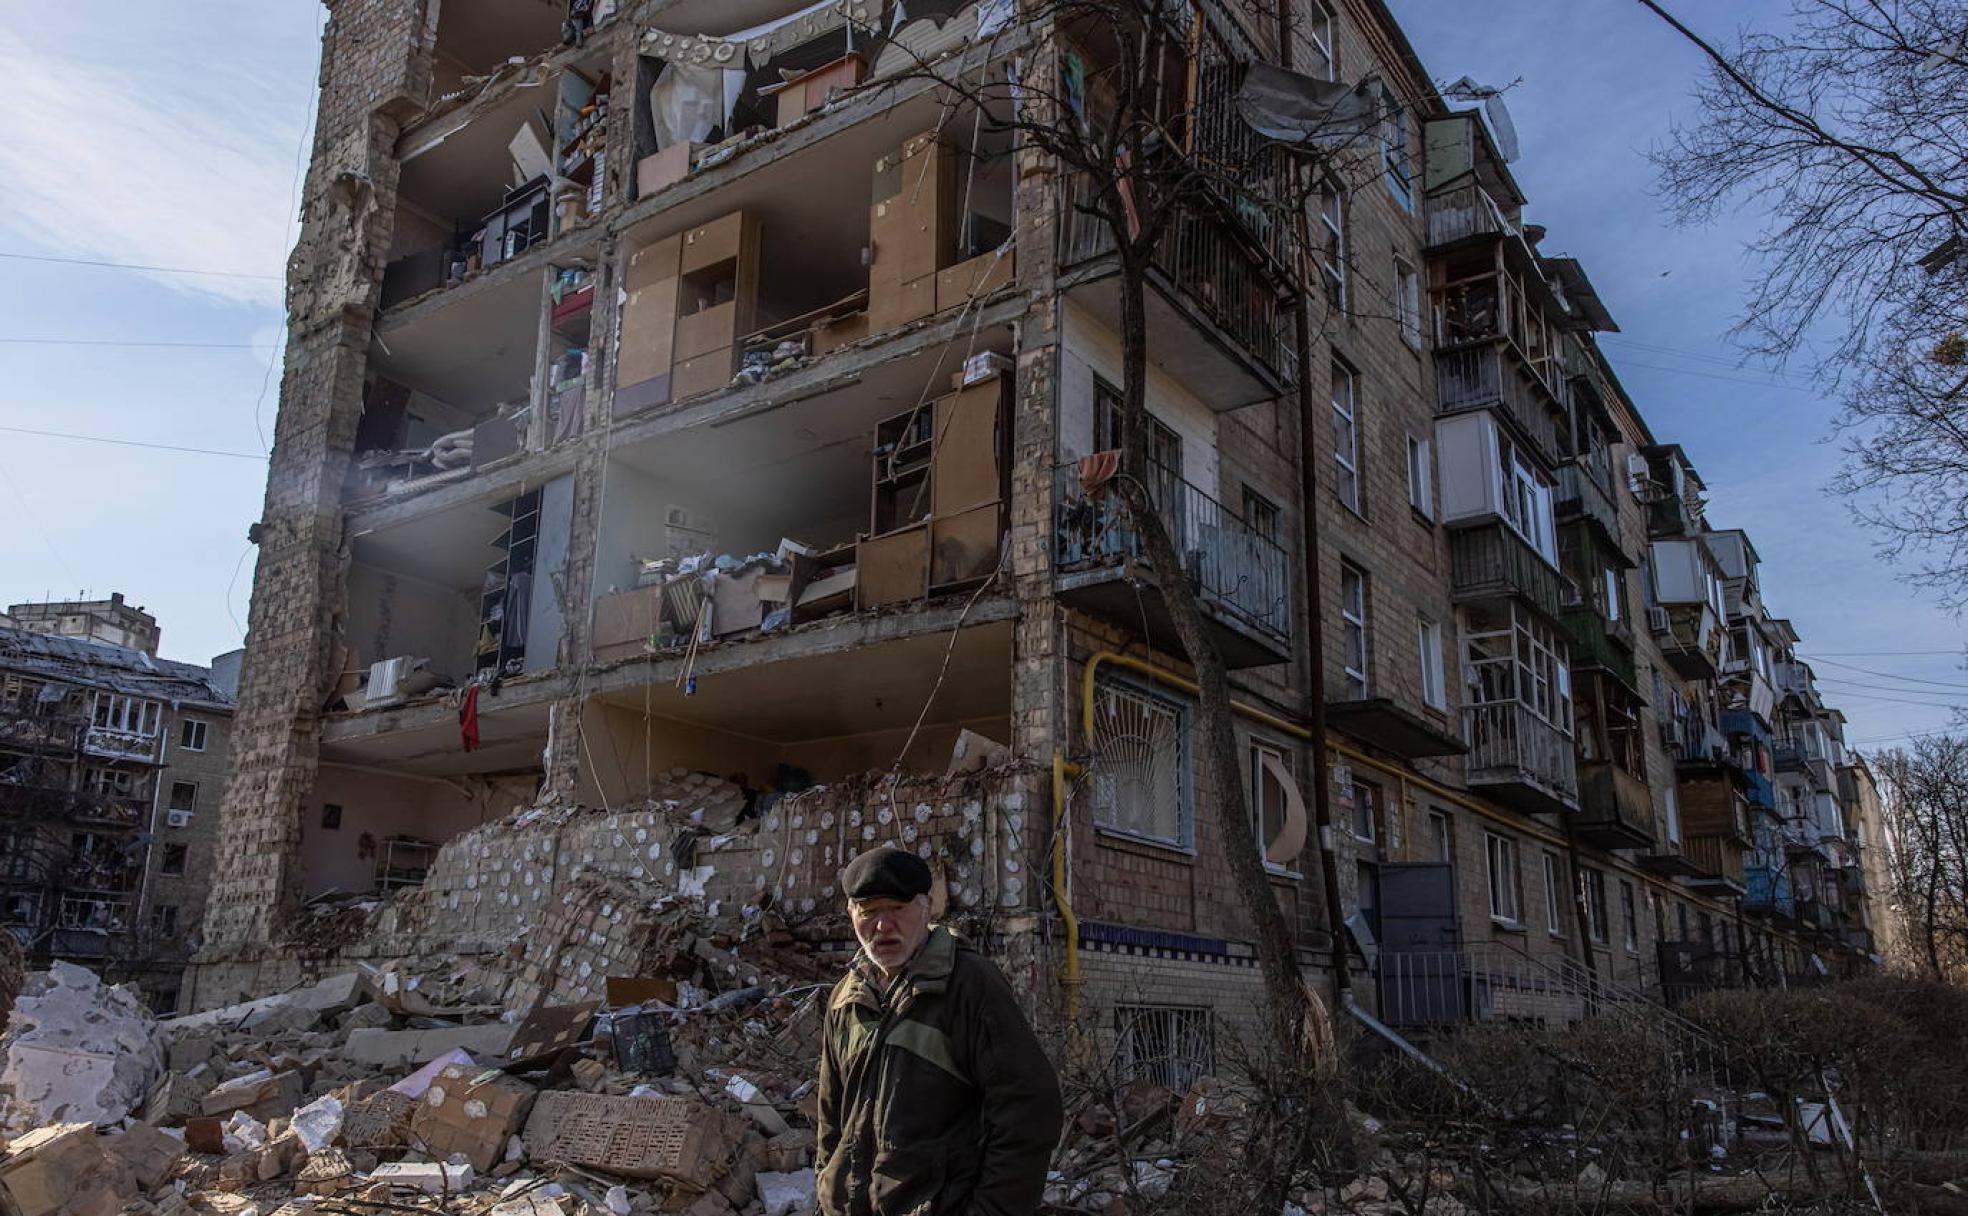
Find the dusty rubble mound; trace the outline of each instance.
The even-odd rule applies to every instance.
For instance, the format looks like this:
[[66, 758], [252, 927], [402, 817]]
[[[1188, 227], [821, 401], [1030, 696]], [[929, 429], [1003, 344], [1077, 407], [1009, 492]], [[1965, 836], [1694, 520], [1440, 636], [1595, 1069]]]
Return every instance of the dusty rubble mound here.
[[[402, 1211], [507, 1216], [628, 1216], [658, 1212], [787, 1214], [811, 1211], [817, 1039], [827, 984], [817, 965], [767, 932], [737, 942], [675, 919], [665, 926], [641, 976], [611, 979], [606, 1000], [536, 1005], [522, 1014], [503, 1005], [506, 978], [480, 965], [426, 972], [366, 969], [237, 1006], [156, 1022], [130, 996], [67, 964], [28, 978], [7, 1042], [11, 1141], [0, 1156], [0, 1210], [11, 1216], [113, 1216], [116, 1212], [376, 1216]], [[82, 1065], [68, 1074], [44, 1065], [62, 1052]]]

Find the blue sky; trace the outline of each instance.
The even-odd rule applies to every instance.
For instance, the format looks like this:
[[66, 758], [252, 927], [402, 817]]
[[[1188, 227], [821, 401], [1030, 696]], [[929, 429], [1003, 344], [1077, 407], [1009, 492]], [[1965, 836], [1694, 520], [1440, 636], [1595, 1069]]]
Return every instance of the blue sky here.
[[[246, 454], [165, 452], [0, 431], [0, 601], [119, 589], [160, 616], [168, 656], [199, 661], [240, 644], [253, 563], [244, 533], [262, 504], [264, 439], [271, 434], [278, 374], [261, 394], [282, 328], [278, 278], [293, 237], [296, 162], [311, 114], [321, 14], [310, 0], [207, 0], [193, 7], [78, 0], [59, 9], [10, 6], [0, 15], [0, 107], [1, 253], [228, 272], [228, 277], [144, 272], [0, 258], [0, 425]], [[1659, 437], [1684, 444], [1712, 488], [1711, 519], [1748, 529], [1765, 560], [1765, 598], [1795, 621], [1862, 744], [1946, 725], [1948, 684], [1968, 689], [1959, 661], [1962, 624], [1915, 595], [1872, 558], [1872, 543], [1821, 490], [1839, 460], [1827, 438], [1832, 410], [1798, 370], [1742, 366], [1724, 336], [1742, 297], [1741, 243], [1754, 214], [1707, 230], [1678, 230], [1665, 223], [1643, 153], [1688, 106], [1699, 56], [1639, 6], [1622, 0], [1391, 0], [1435, 78], [1517, 84], [1507, 98], [1524, 147], [1515, 169], [1531, 200], [1529, 219], [1547, 226], [1546, 251], [1580, 256], [1623, 331], [1605, 345]], [[1725, 6], [1681, 4], [1685, 17], [1710, 37], [1785, 19], [1782, 3], [1740, 0]]]

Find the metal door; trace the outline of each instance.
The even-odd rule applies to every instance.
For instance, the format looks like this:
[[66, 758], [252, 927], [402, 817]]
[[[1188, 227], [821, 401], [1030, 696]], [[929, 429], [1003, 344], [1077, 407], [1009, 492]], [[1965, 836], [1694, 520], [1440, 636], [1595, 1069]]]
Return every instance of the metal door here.
[[1379, 865], [1380, 978], [1381, 1008], [1384, 1019], [1394, 1025], [1432, 1025], [1462, 1022], [1468, 1017], [1468, 976], [1461, 950], [1453, 866], [1445, 863], [1404, 863]]

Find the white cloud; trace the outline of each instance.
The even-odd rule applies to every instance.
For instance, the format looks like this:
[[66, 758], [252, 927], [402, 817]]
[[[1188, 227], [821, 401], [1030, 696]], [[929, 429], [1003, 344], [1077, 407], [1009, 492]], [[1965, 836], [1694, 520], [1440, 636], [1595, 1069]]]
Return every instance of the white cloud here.
[[[252, 98], [197, 97], [164, 86], [169, 77], [198, 67], [171, 55], [170, 73], [131, 71], [62, 54], [59, 43], [32, 45], [16, 33], [0, 27], [0, 121], [8, 135], [0, 144], [0, 180], [8, 181], [10, 243], [18, 250], [143, 264], [195, 268], [249, 275], [280, 275], [295, 231], [289, 207], [301, 113], [269, 113]], [[156, 277], [175, 289], [260, 305], [279, 300], [280, 284], [276, 280], [173, 275]]]

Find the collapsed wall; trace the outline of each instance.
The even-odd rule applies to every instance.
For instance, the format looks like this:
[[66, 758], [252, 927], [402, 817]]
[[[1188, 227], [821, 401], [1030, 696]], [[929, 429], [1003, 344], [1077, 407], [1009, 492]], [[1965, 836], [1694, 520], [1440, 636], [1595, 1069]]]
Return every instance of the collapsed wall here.
[[356, 962], [409, 958], [501, 956], [519, 977], [509, 998], [522, 1007], [544, 994], [563, 1001], [598, 996], [608, 974], [633, 974], [665, 907], [679, 906], [747, 928], [771, 924], [816, 944], [848, 939], [838, 892], [838, 871], [858, 852], [885, 843], [923, 856], [937, 873], [945, 918], [959, 919], [1019, 909], [1030, 900], [1023, 846], [1033, 838], [1038, 774], [1027, 766], [1006, 765], [959, 777], [891, 780], [880, 774], [821, 786], [772, 800], [708, 774], [674, 771], [650, 785], [647, 799], [632, 806], [599, 809], [567, 804], [530, 807], [457, 836], [440, 849], [421, 887], [387, 898], [306, 908], [286, 939], [254, 954], [199, 966], [192, 998], [197, 1008], [209, 1008], [341, 970]]

